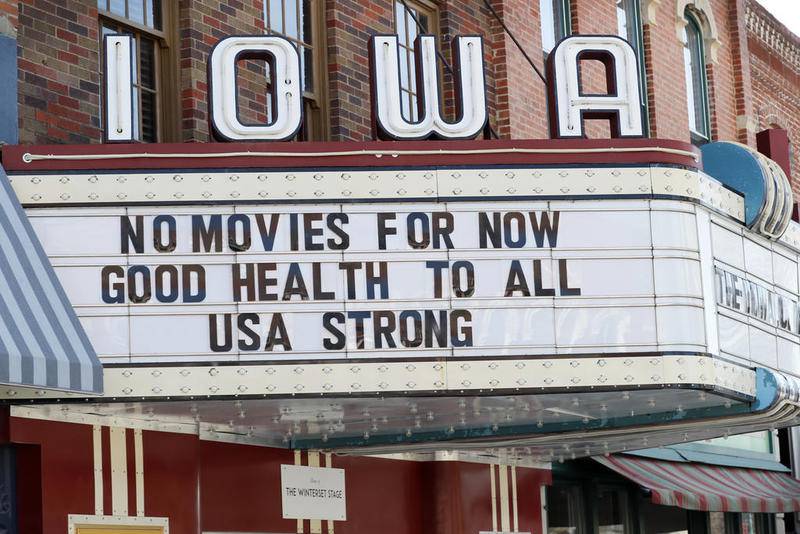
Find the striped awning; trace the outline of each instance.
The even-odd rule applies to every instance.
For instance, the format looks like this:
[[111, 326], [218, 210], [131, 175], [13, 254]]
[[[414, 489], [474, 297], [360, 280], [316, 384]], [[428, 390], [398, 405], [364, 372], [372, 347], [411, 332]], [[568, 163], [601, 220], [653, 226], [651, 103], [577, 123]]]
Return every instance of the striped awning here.
[[800, 511], [800, 481], [785, 473], [755, 469], [735, 468], [693, 463], [674, 462], [623, 455], [613, 455], [606, 457], [594, 457], [600, 463], [651, 491], [652, 503], [704, 511], [774, 513]]
[[0, 398], [14, 397], [17, 388], [98, 394], [102, 392], [102, 366], [71, 305], [25, 213], [20, 205], [4, 170], [0, 166], [0, 385]]

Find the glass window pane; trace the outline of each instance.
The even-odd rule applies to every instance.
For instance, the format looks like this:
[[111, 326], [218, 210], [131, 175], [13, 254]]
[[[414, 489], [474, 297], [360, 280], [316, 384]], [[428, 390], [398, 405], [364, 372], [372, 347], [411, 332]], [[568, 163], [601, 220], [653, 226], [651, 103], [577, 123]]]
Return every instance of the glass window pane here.
[[427, 33], [431, 33], [431, 29], [430, 24], [429, 17], [425, 14], [417, 12], [417, 19], [422, 29], [422, 32]]
[[401, 106], [402, 116], [407, 120], [411, 120], [410, 95], [407, 91], [401, 90]]
[[140, 92], [138, 88], [134, 87], [133, 92], [133, 97], [132, 101], [133, 107], [133, 115], [134, 119], [133, 124], [133, 139], [141, 140], [140, 134], [139, 103], [139, 94]]
[[556, 21], [556, 13], [554, 10], [554, 0], [540, 0], [540, 16], [541, 26], [542, 48], [546, 54], [554, 47], [557, 38]]
[[751, 513], [740, 513], [740, 534], [756, 534], [756, 526], [755, 515]]
[[405, 22], [405, 10], [401, 2], [395, 1], [395, 31], [398, 36], [398, 42], [402, 45], [407, 45], [407, 40]]
[[311, 0], [303, 0], [301, 15], [301, 24], [302, 32], [300, 36], [300, 40], [305, 43], [310, 45], [314, 45], [314, 40], [312, 22], [312, 4]]
[[626, 11], [628, 4], [625, 0], [616, 0], [617, 24], [617, 35], [621, 37], [629, 40], [628, 23], [628, 15]]
[[708, 137], [706, 117], [707, 109], [707, 104], [704, 87], [705, 67], [703, 60], [702, 43], [702, 36], [694, 23], [690, 20], [684, 29], [684, 70], [686, 82], [687, 107], [690, 130], [706, 138]]
[[413, 53], [409, 52], [409, 57], [408, 80], [408, 85], [412, 93], [417, 93], [417, 88], [416, 84], [417, 80], [416, 73], [417, 66], [416, 65], [416, 57]]
[[153, 0], [151, 5], [151, 0], [147, 0], [148, 20], [148, 25], [156, 29], [161, 30], [163, 26], [162, 18], [162, 4], [161, 0]]
[[283, 27], [282, 0], [268, 0], [268, 24], [267, 29], [272, 32], [275, 33], [283, 34]]
[[[408, 41], [410, 46], [413, 46], [416, 38], [418, 34], [418, 29], [416, 23], [412, 17], [407, 12], [406, 23], [408, 30]], [[416, 12], [413, 10], [410, 11], [416, 15]]]
[[629, 521], [627, 492], [623, 489], [615, 488], [600, 488], [597, 496], [596, 503], [598, 514], [598, 534], [627, 534]]
[[131, 47], [132, 67], [132, 84], [138, 84], [138, 65], [137, 38], [133, 38], [131, 43]]
[[153, 41], [148, 39], [140, 39], [140, 70], [141, 86], [155, 90], [156, 88], [155, 46]]
[[107, 6], [108, 0], [98, 0], [97, 2], [97, 6], [99, 10], [108, 10], [108, 4]]
[[114, 14], [122, 17], [126, 17], [125, 4], [125, 0], [109, 0], [109, 6], [108, 11]]
[[128, 19], [136, 23], [144, 25], [145, 23], [145, 11], [144, 0], [128, 0]]
[[290, 38], [294, 39], [298, 39], [299, 35], [298, 14], [299, 5], [297, 0], [285, 0], [284, 6], [285, 14], [285, 35]]
[[648, 499], [641, 499], [639, 502], [639, 514], [641, 518], [643, 534], [688, 534], [689, 526], [687, 511], [681, 508], [654, 504]]
[[303, 70], [304, 78], [303, 77], [304, 85], [303, 90], [306, 92], [313, 93], [315, 89], [314, 76], [313, 50], [307, 47], [302, 47]]
[[405, 48], [400, 48], [399, 51], [400, 82], [402, 88], [407, 90], [410, 89], [409, 73], [408, 64], [408, 56], [410, 52]]
[[142, 89], [141, 96], [141, 115], [142, 119], [141, 130], [141, 140], [147, 142], [157, 142], [157, 116], [156, 93]]
[[584, 508], [581, 487], [576, 485], [555, 485], [547, 488], [547, 502], [548, 534], [584, 534], [584, 521], [583, 512]]

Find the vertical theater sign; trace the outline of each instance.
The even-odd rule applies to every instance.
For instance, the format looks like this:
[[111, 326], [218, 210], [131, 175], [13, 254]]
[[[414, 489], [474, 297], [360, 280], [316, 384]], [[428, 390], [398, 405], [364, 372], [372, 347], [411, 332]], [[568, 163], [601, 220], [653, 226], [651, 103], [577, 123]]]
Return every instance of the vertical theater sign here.
[[[419, 121], [407, 121], [400, 107], [396, 36], [376, 36], [371, 41], [372, 99], [376, 141], [361, 143], [280, 143], [294, 138], [302, 123], [299, 58], [296, 48], [280, 36], [230, 37], [217, 43], [209, 58], [211, 126], [219, 144], [133, 144], [130, 36], [105, 37], [105, 145], [13, 146], [3, 148], [3, 165], [15, 193], [102, 367], [102, 393], [38, 383], [0, 388], [19, 414], [59, 413], [66, 421], [97, 413], [122, 421], [191, 427], [203, 438], [303, 449], [353, 449], [376, 452], [524, 447], [529, 456], [548, 461], [764, 429], [797, 421], [800, 367], [800, 225], [790, 221], [792, 200], [787, 176], [774, 162], [742, 145], [720, 142], [699, 149], [683, 142], [643, 138], [637, 64], [631, 46], [617, 37], [575, 36], [563, 40], [548, 57], [551, 140], [475, 140], [487, 126], [482, 39], [463, 35], [453, 40], [458, 108], [452, 120], [442, 113], [434, 37], [420, 36], [417, 46]], [[237, 114], [236, 62], [244, 58], [266, 60], [270, 65], [271, 122], [246, 125]], [[582, 92], [579, 66], [587, 58], [603, 62], [610, 90], [601, 96]], [[585, 119], [610, 120], [613, 139], [585, 140]], [[38, 333], [8, 332], [32, 342]]]

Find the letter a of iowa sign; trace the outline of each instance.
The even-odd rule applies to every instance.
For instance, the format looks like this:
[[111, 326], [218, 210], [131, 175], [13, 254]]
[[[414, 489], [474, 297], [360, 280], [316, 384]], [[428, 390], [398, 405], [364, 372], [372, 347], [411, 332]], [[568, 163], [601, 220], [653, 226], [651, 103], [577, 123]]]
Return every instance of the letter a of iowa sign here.
[[46, 390], [94, 394], [102, 394], [102, 367], [66, 296], [44, 251], [15, 195], [5, 171], [0, 166], [0, 398], [12, 398], [25, 389]]

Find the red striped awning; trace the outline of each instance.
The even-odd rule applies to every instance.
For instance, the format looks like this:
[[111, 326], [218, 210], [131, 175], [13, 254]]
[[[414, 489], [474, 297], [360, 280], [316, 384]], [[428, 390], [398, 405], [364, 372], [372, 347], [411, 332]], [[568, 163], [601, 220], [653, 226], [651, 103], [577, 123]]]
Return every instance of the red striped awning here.
[[785, 473], [754, 469], [726, 467], [686, 462], [676, 462], [619, 455], [612, 455], [607, 457], [595, 457], [597, 461], [651, 491], [652, 503], [701, 511], [775, 513], [800, 511], [800, 481]]

